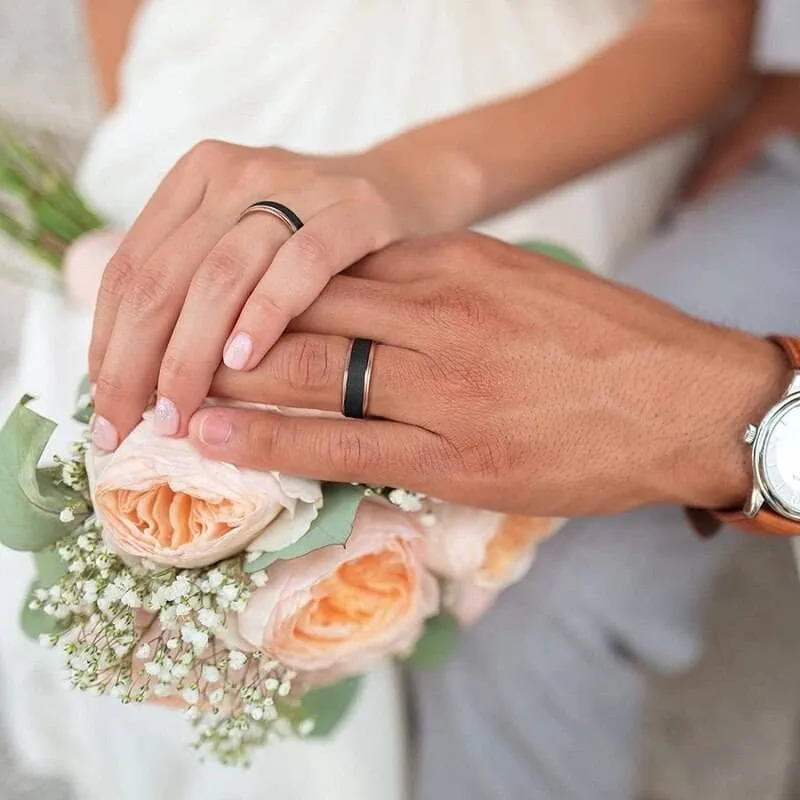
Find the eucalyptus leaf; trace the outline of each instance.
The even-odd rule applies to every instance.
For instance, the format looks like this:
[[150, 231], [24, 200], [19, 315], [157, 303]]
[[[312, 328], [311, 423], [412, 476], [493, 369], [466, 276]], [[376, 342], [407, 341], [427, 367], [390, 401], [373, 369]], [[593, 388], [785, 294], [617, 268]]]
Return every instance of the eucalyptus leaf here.
[[54, 585], [63, 577], [68, 573], [68, 566], [61, 558], [58, 553], [54, 548], [49, 548], [37, 552], [33, 555], [37, 570], [37, 575], [36, 582], [39, 588], [49, 588]]
[[564, 246], [554, 243], [543, 241], [531, 241], [529, 242], [522, 242], [520, 246], [539, 254], [578, 268], [586, 268], [585, 262], [571, 250]]
[[332, 545], [344, 545], [349, 537], [358, 508], [365, 495], [365, 488], [348, 484], [331, 484], [323, 486], [323, 505], [308, 531], [295, 543], [278, 551], [265, 553], [244, 567], [247, 573], [253, 573], [264, 569], [279, 560], [289, 560], [301, 557], [310, 552]]
[[406, 665], [417, 668], [430, 669], [438, 667], [447, 661], [451, 655], [459, 634], [459, 629], [456, 621], [450, 614], [441, 613], [426, 621], [424, 633], [418, 642], [414, 650], [404, 661]]
[[73, 420], [82, 424], [89, 424], [94, 413], [94, 404], [91, 398], [91, 386], [89, 376], [85, 374], [79, 385], [76, 395], [76, 401], [77, 409], [73, 415]]
[[293, 722], [296, 727], [308, 719], [314, 719], [315, 726], [309, 737], [320, 738], [329, 736], [343, 720], [352, 707], [359, 693], [362, 681], [361, 675], [342, 680], [334, 685], [309, 690], [302, 697], [300, 702], [281, 709]]
[[90, 379], [88, 374], [85, 374], [79, 383], [76, 393], [76, 403], [81, 401], [82, 398], [90, 395], [91, 387]]
[[38, 463], [55, 427], [55, 423], [37, 414], [26, 407], [31, 398], [27, 396], [22, 399], [0, 431], [0, 543], [16, 550], [38, 551], [50, 546], [66, 535], [67, 530], [59, 518], [60, 512], [75, 495], [65, 487], [57, 485], [53, 470], [38, 470]]

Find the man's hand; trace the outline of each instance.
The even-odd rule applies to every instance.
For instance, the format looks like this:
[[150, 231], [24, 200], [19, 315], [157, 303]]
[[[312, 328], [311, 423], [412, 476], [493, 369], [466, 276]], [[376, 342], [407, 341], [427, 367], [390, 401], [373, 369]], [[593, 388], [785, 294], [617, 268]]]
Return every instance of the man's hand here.
[[340, 481], [360, 481], [400, 486], [474, 506], [545, 516], [605, 513], [661, 501], [720, 508], [741, 502], [748, 488], [748, 464], [740, 437], [746, 423], [758, 419], [788, 385], [788, 368], [777, 348], [759, 339], [699, 322], [645, 295], [528, 252], [475, 235], [463, 234], [391, 247], [359, 264], [351, 275], [338, 277], [253, 372], [219, 371], [212, 390], [216, 395], [239, 400], [335, 411], [341, 408], [341, 381], [350, 337], [366, 337], [377, 342], [368, 420], [307, 418], [243, 409], [209, 408], [195, 414], [189, 432], [205, 455], [239, 464]]
[[800, 75], [762, 75], [758, 80], [755, 92], [744, 112], [713, 141], [708, 153], [691, 179], [684, 194], [687, 200], [695, 200], [706, 196], [717, 187], [739, 174], [755, 160], [770, 137], [784, 132], [800, 136]]

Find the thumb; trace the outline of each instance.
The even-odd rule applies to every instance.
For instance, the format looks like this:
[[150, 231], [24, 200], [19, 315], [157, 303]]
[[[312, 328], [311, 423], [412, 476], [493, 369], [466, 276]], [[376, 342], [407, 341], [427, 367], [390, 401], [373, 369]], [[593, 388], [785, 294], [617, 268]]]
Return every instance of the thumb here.
[[333, 482], [356, 482], [419, 489], [417, 485], [426, 475], [435, 474], [433, 470], [426, 471], [421, 465], [434, 462], [441, 450], [438, 436], [421, 428], [383, 420], [358, 420], [289, 416], [277, 412], [215, 406], [199, 410], [190, 421], [189, 439], [198, 451], [208, 458], [262, 471], [275, 471]]

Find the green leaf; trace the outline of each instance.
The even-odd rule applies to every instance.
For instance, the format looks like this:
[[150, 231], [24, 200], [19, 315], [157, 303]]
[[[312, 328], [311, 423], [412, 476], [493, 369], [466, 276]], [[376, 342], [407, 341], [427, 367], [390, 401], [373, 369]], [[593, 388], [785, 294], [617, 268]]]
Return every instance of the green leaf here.
[[68, 574], [68, 566], [61, 558], [58, 553], [54, 548], [48, 548], [35, 553], [34, 558], [37, 570], [37, 577], [36, 582], [38, 587], [45, 588], [49, 588], [57, 583], [64, 575]]
[[[91, 392], [91, 388], [89, 376], [85, 374], [79, 385], [76, 395], [76, 403], [78, 407], [72, 418], [77, 422], [88, 425], [94, 413], [94, 404], [90, 396]], [[89, 398], [87, 402], [86, 398]]]
[[37, 639], [42, 635], [48, 635], [59, 632], [67, 628], [69, 624], [68, 620], [58, 620], [40, 610], [33, 610], [28, 606], [34, 598], [34, 592], [40, 586], [34, 581], [25, 600], [20, 615], [20, 624], [24, 633], [32, 639]]
[[529, 242], [522, 242], [520, 246], [544, 256], [548, 257], [579, 268], [586, 268], [586, 263], [571, 250], [561, 245], [544, 241], [531, 241]]
[[311, 552], [332, 545], [344, 545], [349, 537], [358, 508], [365, 495], [364, 487], [331, 483], [323, 486], [323, 505], [308, 531], [295, 543], [279, 551], [265, 553], [257, 559], [245, 566], [245, 572], [252, 573], [264, 569], [279, 560], [289, 560], [298, 558]]
[[38, 470], [38, 463], [56, 424], [25, 407], [31, 398], [27, 396], [22, 399], [0, 431], [0, 543], [17, 550], [38, 551], [51, 545], [66, 535], [67, 530], [59, 518], [60, 512], [75, 495], [64, 487], [57, 485], [54, 470]]
[[29, 607], [30, 603], [34, 598], [34, 592], [41, 588], [48, 589], [57, 583], [64, 575], [68, 574], [68, 567], [54, 548], [48, 548], [33, 554], [37, 570], [37, 578], [32, 584], [26, 597], [20, 615], [20, 622], [23, 632], [31, 638], [38, 639], [39, 635], [55, 633], [65, 629], [69, 624], [67, 620], [58, 620], [41, 610], [34, 610]]
[[411, 655], [404, 659], [404, 663], [411, 667], [429, 669], [439, 667], [448, 660], [453, 650], [459, 634], [459, 629], [456, 621], [450, 614], [442, 613], [437, 616], [430, 618], [426, 621], [424, 632]]
[[281, 709], [293, 722], [296, 727], [305, 720], [310, 718], [315, 720], [315, 727], [309, 737], [320, 738], [329, 736], [343, 720], [352, 707], [359, 693], [362, 681], [361, 676], [355, 676], [343, 680], [333, 685], [309, 690], [302, 697], [299, 702]]

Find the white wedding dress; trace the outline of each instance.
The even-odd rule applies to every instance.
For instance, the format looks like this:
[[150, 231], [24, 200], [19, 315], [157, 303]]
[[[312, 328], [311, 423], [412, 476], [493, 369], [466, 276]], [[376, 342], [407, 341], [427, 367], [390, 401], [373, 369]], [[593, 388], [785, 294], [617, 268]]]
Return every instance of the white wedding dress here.
[[[173, 162], [197, 140], [210, 137], [250, 144], [277, 145], [302, 151], [334, 152], [364, 147], [407, 127], [556, 77], [615, 37], [634, 19], [642, 4], [631, 0], [340, 0], [152, 0], [145, 4], [134, 29], [124, 70], [122, 103], [94, 135], [79, 174], [79, 186], [93, 205], [117, 226], [129, 223]], [[249, 773], [195, 764], [193, 753], [183, 747], [188, 733], [181, 715], [157, 708], [123, 707], [113, 700], [88, 697], [62, 688], [54, 656], [25, 639], [17, 628], [17, 610], [33, 573], [27, 556], [1, 550], [0, 555], [0, 664], [3, 710], [14, 746], [31, 767], [67, 776], [79, 800], [402, 800], [405, 796], [406, 751], [404, 710], [399, 680], [389, 665], [370, 676], [353, 714], [330, 741], [280, 744], [262, 752]], [[569, 245], [597, 270], [606, 270], [622, 250], [651, 228], [673, 190], [692, 145], [689, 139], [667, 143], [491, 222], [482, 229], [507, 240], [546, 239]], [[30, 302], [18, 375], [4, 397], [5, 408], [24, 391], [40, 396], [39, 409], [62, 421], [70, 415], [76, 385], [83, 372], [90, 319], [55, 296], [40, 294]]]

